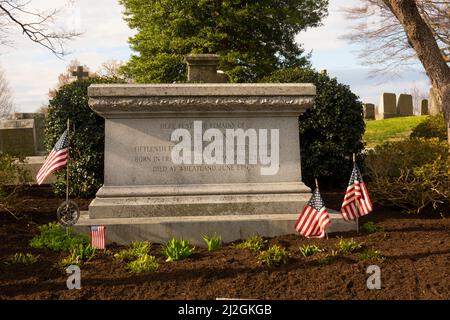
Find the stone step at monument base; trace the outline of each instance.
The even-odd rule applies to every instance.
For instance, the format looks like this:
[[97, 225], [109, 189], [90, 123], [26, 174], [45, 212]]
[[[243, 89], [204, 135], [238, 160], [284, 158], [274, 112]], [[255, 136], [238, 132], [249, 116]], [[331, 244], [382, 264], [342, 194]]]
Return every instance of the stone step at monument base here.
[[301, 182], [284, 182], [282, 183], [247, 183], [213, 184], [165, 185], [122, 187], [102, 187], [97, 193], [96, 197], [89, 206], [89, 213], [91, 219], [112, 218], [157, 217], [162, 216], [167, 217], [188, 216], [243, 215], [268, 214], [282, 214], [288, 212], [296, 212], [302, 209], [311, 197], [310, 189]]
[[[216, 234], [221, 236], [223, 241], [227, 243], [248, 237], [257, 234], [264, 237], [272, 237], [297, 233], [294, 226], [299, 214], [272, 214], [239, 216], [235, 215], [219, 216], [198, 216], [164, 217], [118, 218], [90, 219], [88, 211], [83, 211], [78, 222], [74, 227], [75, 231], [86, 234], [90, 234], [90, 226], [101, 225], [106, 226], [106, 242], [126, 245], [134, 241], [142, 241], [146, 240], [155, 243], [165, 243], [174, 237], [178, 239], [185, 239], [197, 246], [205, 246], [201, 236], [205, 234], [211, 235]], [[352, 231], [356, 229], [356, 223], [344, 221], [338, 212], [329, 210], [331, 223], [328, 228], [328, 233]]]

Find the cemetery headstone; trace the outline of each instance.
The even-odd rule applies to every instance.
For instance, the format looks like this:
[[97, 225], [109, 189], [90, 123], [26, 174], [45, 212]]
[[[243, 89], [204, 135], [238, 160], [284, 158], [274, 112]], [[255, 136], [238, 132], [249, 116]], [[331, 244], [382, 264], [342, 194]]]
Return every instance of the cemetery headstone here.
[[[12, 113], [8, 119], [11, 120], [21, 120], [32, 119], [34, 120], [35, 140], [36, 144], [35, 148], [37, 154], [41, 155], [45, 154], [45, 114], [41, 113]], [[33, 153], [29, 155], [34, 155]]]
[[367, 103], [363, 105], [364, 115], [364, 119], [369, 120], [374, 120], [375, 118], [375, 105], [370, 103]]
[[82, 66], [78, 66], [76, 70], [71, 73], [72, 76], [77, 78], [77, 80], [82, 80], [88, 78], [89, 78], [89, 72], [84, 70], [84, 67]]
[[400, 94], [398, 98], [397, 105], [397, 111], [399, 116], [413, 116], [414, 114], [413, 102], [412, 95], [408, 94]]
[[396, 97], [397, 96], [393, 93], [382, 93], [380, 97], [379, 103], [377, 107], [376, 119], [385, 119], [395, 117], [397, 116]]
[[0, 151], [6, 153], [17, 155], [26, 156], [31, 155], [35, 155], [36, 151], [35, 147], [36, 145], [35, 140], [34, 119], [27, 119], [25, 120], [4, 120], [0, 121]]
[[[173, 237], [186, 239], [198, 245], [202, 244], [202, 234], [219, 234], [225, 243], [257, 234], [267, 237], [295, 232], [294, 227], [295, 221], [311, 195], [311, 190], [302, 182], [298, 127], [298, 116], [314, 105], [316, 90], [314, 84], [239, 84], [217, 83], [215, 67], [206, 67], [215, 57], [202, 55], [197, 57], [189, 56], [187, 60], [197, 62], [188, 64], [190, 79], [201, 83], [140, 85], [120, 84], [91, 85], [88, 90], [90, 107], [105, 119], [105, 160], [104, 183], [89, 206], [89, 212], [82, 214], [75, 228], [81, 232], [89, 233], [89, 226], [98, 224], [105, 225], [108, 231], [108, 241], [120, 243], [143, 240], [164, 243]], [[334, 230], [353, 230], [354, 224], [332, 223]]]
[[429, 115], [428, 101], [427, 99], [423, 99], [420, 101], [420, 105], [421, 115]]

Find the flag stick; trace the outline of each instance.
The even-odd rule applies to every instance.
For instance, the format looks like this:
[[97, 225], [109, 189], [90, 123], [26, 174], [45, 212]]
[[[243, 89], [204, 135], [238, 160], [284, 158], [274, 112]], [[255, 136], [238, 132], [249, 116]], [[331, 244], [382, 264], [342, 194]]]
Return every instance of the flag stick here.
[[[68, 156], [66, 167], [66, 204], [68, 208], [69, 192], [69, 159], [70, 157]], [[69, 136], [70, 126], [70, 119], [67, 119], [67, 138], [70, 144]]]
[[[358, 212], [356, 218], [356, 231], [358, 235], [359, 233], [359, 217], [360, 209], [359, 202], [356, 196], [355, 197], [355, 202], [356, 208]], [[356, 156], [354, 152], [353, 154], [353, 165], [357, 164], [356, 163]]]
[[[318, 180], [319, 179], [315, 178], [315, 183], [317, 191], [319, 188]], [[328, 238], [328, 233], [329, 232], [325, 231], [326, 237], [327, 240]]]

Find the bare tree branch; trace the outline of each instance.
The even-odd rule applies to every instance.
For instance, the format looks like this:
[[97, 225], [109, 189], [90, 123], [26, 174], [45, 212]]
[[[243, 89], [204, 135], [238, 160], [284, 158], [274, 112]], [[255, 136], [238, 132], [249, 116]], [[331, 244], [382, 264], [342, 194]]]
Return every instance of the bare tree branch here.
[[11, 45], [12, 41], [7, 38], [12, 29], [18, 29], [32, 41], [44, 47], [49, 50], [58, 57], [62, 57], [68, 53], [64, 49], [64, 44], [68, 41], [82, 34], [74, 31], [66, 31], [64, 30], [54, 31], [55, 23], [55, 19], [60, 12], [59, 10], [55, 9], [48, 12], [42, 11], [32, 11], [29, 7], [31, 0], [27, 1], [17, 0], [0, 0], [0, 44], [7, 45]]
[[6, 78], [5, 77], [3, 69], [0, 66], [0, 118], [3, 118], [13, 111], [13, 98], [11, 90], [8, 82]]
[[[347, 7], [342, 9], [348, 19], [356, 21], [351, 31], [342, 37], [347, 40], [362, 44], [363, 48], [359, 51], [358, 56], [359, 60], [365, 64], [373, 65], [372, 76], [376, 76], [387, 71], [396, 73], [405, 69], [418, 62], [416, 53], [409, 42], [404, 30], [386, 1], [378, 0], [360, 0], [360, 4], [352, 7]], [[432, 31], [434, 37], [441, 51], [442, 56], [447, 63], [450, 62], [450, 1], [422, 0], [416, 0], [416, 4], [423, 19]]]

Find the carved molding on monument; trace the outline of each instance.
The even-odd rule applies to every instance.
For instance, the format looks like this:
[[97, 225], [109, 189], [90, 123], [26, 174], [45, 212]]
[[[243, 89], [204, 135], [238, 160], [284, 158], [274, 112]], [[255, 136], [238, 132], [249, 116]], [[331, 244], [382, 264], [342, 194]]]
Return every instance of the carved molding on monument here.
[[118, 114], [122, 115], [127, 114], [130, 116], [137, 114], [154, 113], [174, 114], [183, 113], [207, 112], [212, 114], [236, 112], [268, 113], [272, 112], [276, 115], [297, 114], [301, 114], [314, 104], [314, 97], [282, 96], [244, 97], [191, 97], [187, 96], [185, 97], [169, 97], [165, 98], [157, 97], [134, 97], [130, 98], [120, 97], [121, 98], [113, 97], [90, 98], [89, 104], [92, 109], [99, 114], [106, 117]]

